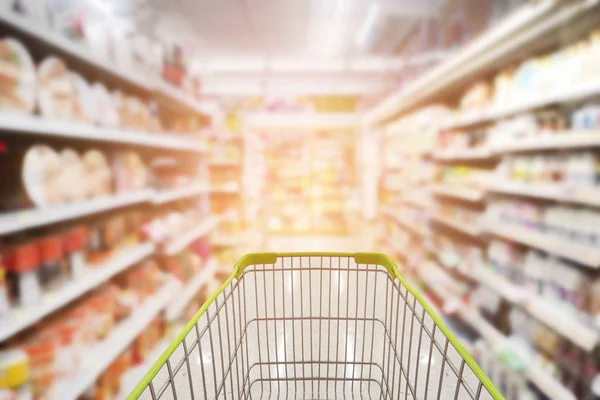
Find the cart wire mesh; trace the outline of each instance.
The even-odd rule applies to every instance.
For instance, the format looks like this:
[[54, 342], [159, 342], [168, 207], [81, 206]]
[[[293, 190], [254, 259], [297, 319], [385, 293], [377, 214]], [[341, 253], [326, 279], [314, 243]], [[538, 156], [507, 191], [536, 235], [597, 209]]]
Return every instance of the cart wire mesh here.
[[257, 253], [244, 256], [236, 265], [230, 278], [203, 306], [132, 392], [127, 399], [255, 399], [277, 397], [311, 399], [351, 398], [405, 399], [503, 399], [499, 392], [423, 299], [402, 279], [394, 263], [385, 255], [373, 253]]

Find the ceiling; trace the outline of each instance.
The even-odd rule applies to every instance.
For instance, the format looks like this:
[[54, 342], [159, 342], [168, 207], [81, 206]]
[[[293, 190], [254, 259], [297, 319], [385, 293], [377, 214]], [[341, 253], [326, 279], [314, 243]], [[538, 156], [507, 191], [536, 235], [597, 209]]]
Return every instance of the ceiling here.
[[260, 55], [281, 56], [355, 57], [371, 49], [360, 48], [357, 43], [371, 13], [377, 15], [369, 31], [376, 36], [377, 31], [391, 33], [383, 27], [391, 22], [398, 24], [394, 32], [402, 34], [406, 25], [413, 21], [433, 16], [439, 7], [440, 0], [336, 0], [177, 0], [168, 2], [164, 0], [145, 0], [154, 12], [154, 18], [148, 18], [144, 27], [158, 31], [158, 36], [162, 37], [181, 33], [182, 27], [186, 26], [186, 41], [193, 42], [195, 53], [223, 57], [232, 56], [239, 57]]

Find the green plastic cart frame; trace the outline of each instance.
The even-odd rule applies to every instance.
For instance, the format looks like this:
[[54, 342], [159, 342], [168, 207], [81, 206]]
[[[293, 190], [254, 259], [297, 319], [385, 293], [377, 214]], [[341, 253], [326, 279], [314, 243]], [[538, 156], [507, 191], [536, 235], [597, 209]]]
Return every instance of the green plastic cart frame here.
[[206, 302], [160, 357], [127, 398], [131, 400], [141, 398], [205, 399], [212, 398], [259, 398], [272, 395], [296, 398], [344, 398], [348, 396], [417, 399], [503, 399], [502, 395], [424, 299], [401, 276], [395, 263], [387, 255], [376, 253], [252, 253], [240, 258], [228, 280]]

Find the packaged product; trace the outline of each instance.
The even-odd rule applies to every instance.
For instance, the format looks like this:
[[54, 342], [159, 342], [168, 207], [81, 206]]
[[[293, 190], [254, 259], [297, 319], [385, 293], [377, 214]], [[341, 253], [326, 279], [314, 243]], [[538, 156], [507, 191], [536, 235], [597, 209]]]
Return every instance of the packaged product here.
[[32, 307], [38, 305], [41, 301], [40, 276], [40, 262], [39, 249], [35, 243], [28, 243], [15, 246], [10, 252], [6, 265], [6, 275], [9, 291], [9, 298], [23, 307]]
[[29, 147], [24, 147], [15, 145], [8, 148], [6, 152], [0, 154], [0, 161], [3, 167], [3, 172], [0, 176], [0, 205], [6, 210], [10, 210], [44, 206], [61, 203], [64, 199], [58, 183], [62, 172], [60, 156], [51, 148], [40, 144]]
[[85, 246], [87, 238], [87, 230], [85, 226], [78, 226], [71, 229], [64, 235], [63, 244], [70, 274], [75, 279], [79, 279], [84, 275], [86, 270], [85, 254]]
[[5, 350], [0, 350], [0, 391], [3, 389], [12, 389], [17, 388], [22, 385], [28, 380], [30, 372], [29, 371], [29, 364], [27, 355], [24, 351], [17, 349], [9, 349]]
[[79, 74], [71, 72], [69, 74], [74, 86], [76, 99], [74, 116], [77, 121], [94, 122], [98, 119], [97, 115], [98, 111], [96, 104], [96, 98], [93, 93], [92, 89], [86, 80]]
[[38, 242], [40, 258], [40, 264], [38, 272], [41, 286], [47, 290], [52, 290], [57, 288], [67, 280], [68, 276], [68, 270], [63, 255], [63, 244], [60, 236], [56, 235], [54, 236], [49, 236], [39, 240]]
[[31, 57], [24, 46], [16, 40], [11, 38], [6, 38], [0, 41], [0, 109], [29, 113], [33, 113], [36, 102], [36, 75], [35, 66]]
[[48, 332], [32, 331], [26, 338], [18, 340], [13, 346], [23, 351], [28, 355], [31, 382], [34, 398], [40, 397], [49, 391], [58, 379], [57, 366], [56, 360], [57, 352], [60, 346], [60, 340], [58, 336], [52, 332]]
[[65, 202], [74, 201], [83, 201], [87, 196], [89, 191], [88, 186], [89, 182], [86, 178], [86, 171], [84, 163], [76, 152], [71, 149], [65, 149], [61, 151], [59, 155], [61, 163], [61, 172], [57, 181], [58, 186], [63, 198]]
[[148, 185], [149, 178], [147, 170], [142, 160], [138, 154], [131, 152], [125, 152], [116, 155], [112, 163], [112, 174], [114, 178], [114, 188], [117, 193], [144, 189]]
[[93, 324], [96, 340], [101, 340], [107, 337], [115, 324], [115, 315], [117, 300], [114, 293], [119, 293], [119, 291], [109, 290], [105, 287], [93, 293], [89, 298], [85, 300], [85, 305], [90, 308], [91, 311], [94, 315]]
[[112, 173], [107, 159], [104, 154], [97, 150], [88, 150], [83, 157], [83, 162], [85, 170], [85, 179], [87, 183], [86, 187], [88, 190], [88, 197], [94, 197], [109, 195], [112, 191]]
[[63, 61], [56, 57], [51, 56], [43, 60], [38, 69], [38, 102], [41, 113], [44, 117], [56, 119], [76, 120], [77, 99], [75, 86], [70, 73]]
[[83, 337], [82, 328], [79, 324], [79, 320], [74, 318], [70, 318], [64, 315], [61, 315], [54, 318], [44, 329], [45, 334], [53, 336], [57, 338], [57, 346], [55, 356], [56, 374], [59, 379], [69, 378], [77, 373], [82, 349]]
[[95, 116], [95, 122], [99, 125], [110, 127], [115, 127], [119, 126], [119, 114], [112, 97], [104, 85], [97, 82], [92, 85], [91, 90], [94, 100], [95, 106], [98, 111]]

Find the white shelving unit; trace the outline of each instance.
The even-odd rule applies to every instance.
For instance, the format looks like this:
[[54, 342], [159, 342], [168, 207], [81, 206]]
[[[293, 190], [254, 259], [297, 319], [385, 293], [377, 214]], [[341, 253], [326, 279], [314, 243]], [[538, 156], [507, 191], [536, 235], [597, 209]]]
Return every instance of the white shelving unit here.
[[582, 84], [565, 88], [558, 87], [548, 93], [539, 94], [531, 98], [520, 101], [514, 102], [510, 105], [493, 107], [487, 110], [458, 118], [445, 126], [447, 128], [459, 128], [481, 123], [498, 120], [535, 109], [553, 105], [554, 104], [578, 102], [600, 94], [600, 82], [595, 82]]
[[209, 192], [211, 188], [207, 185], [198, 183], [191, 186], [186, 186], [162, 192], [157, 191], [154, 195], [152, 200], [154, 204], [163, 204], [192, 197]]
[[492, 144], [491, 150], [496, 153], [513, 153], [538, 151], [585, 148], [587, 149], [600, 147], [600, 131], [581, 132], [577, 131], [559, 131], [521, 139], [502, 142]]
[[499, 276], [490, 271], [480, 268], [477, 273], [476, 277], [481, 283], [495, 291], [510, 302], [517, 304], [528, 311], [533, 316], [583, 349], [591, 352], [598, 343], [600, 338], [600, 334], [597, 329], [583, 322], [573, 314], [546, 300], [537, 296]]
[[542, 250], [552, 254], [566, 258], [591, 268], [595, 269], [600, 268], [600, 249], [588, 247], [575, 243], [571, 243], [563, 239], [516, 225], [493, 221], [486, 221], [483, 225], [487, 232], [514, 242]]
[[426, 237], [429, 236], [429, 231], [421, 227], [406, 219], [399, 210], [394, 209], [390, 207], [382, 207], [382, 213], [390, 217], [401, 225], [406, 229], [420, 236]]
[[134, 192], [101, 197], [76, 203], [71, 203], [56, 205], [40, 208], [30, 209], [0, 214], [0, 235], [4, 235], [47, 225], [58, 222], [65, 221], [110, 210], [150, 201], [153, 195], [153, 191], [148, 189]]
[[8, 9], [2, 8], [0, 12], [0, 22], [12, 27], [26, 35], [77, 60], [82, 63], [104, 72], [122, 81], [148, 92], [153, 91], [167, 97], [174, 102], [200, 114], [204, 114], [208, 111], [201, 103], [188, 96], [181, 89], [163, 81], [159, 76], [151, 77], [140, 74], [137, 68], [119, 66], [107, 59], [101, 57], [96, 54], [86, 45], [69, 39], [58, 32], [25, 16], [19, 15]]
[[478, 148], [476, 149], [456, 149], [440, 151], [434, 151], [433, 155], [436, 160], [445, 161], [462, 161], [466, 160], [471, 161], [475, 161], [488, 160], [494, 156], [490, 149], [486, 148]]
[[[524, 372], [528, 379], [532, 381], [550, 400], [576, 400], [576, 397], [559, 381], [547, 372], [537, 365], [531, 360], [522, 360], [526, 363]], [[484, 339], [493, 349], [497, 349], [504, 345], [507, 341], [506, 337], [484, 319], [475, 309], [469, 307], [459, 308], [459, 313], [462, 319], [476, 329]]]
[[600, 207], [600, 188], [591, 187], [587, 188], [576, 187], [571, 185], [562, 184], [540, 184], [525, 182], [516, 182], [505, 180], [492, 180], [487, 183], [487, 189], [492, 192], [518, 196], [541, 199], [551, 200], [591, 206]]
[[209, 216], [195, 228], [179, 236], [171, 242], [167, 243], [164, 249], [164, 253], [168, 255], [175, 255], [183, 250], [191, 243], [199, 238], [208, 234], [216, 226], [220, 219], [214, 216]]
[[0, 21], [15, 28], [28, 35], [77, 59], [84, 63], [109, 73], [120, 79], [128, 82], [145, 90], [151, 90], [152, 86], [148, 83], [152, 81], [144, 76], [126, 69], [121, 68], [109, 62], [108, 60], [102, 59], [93, 53], [90, 48], [81, 43], [78, 43], [63, 36], [58, 31], [54, 31], [47, 27], [29, 18], [25, 17], [4, 8], [0, 10]]
[[105, 340], [84, 351], [83, 363], [75, 377], [58, 382], [53, 392], [55, 399], [75, 400], [85, 393], [94, 383], [102, 373], [130, 344], [152, 321], [169, 303], [181, 286], [179, 282], [171, 278], [161, 289], [133, 311], [132, 315], [120, 323]]
[[480, 224], [469, 225], [465, 223], [458, 222], [443, 216], [434, 212], [429, 215], [430, 219], [447, 226], [453, 229], [473, 237], [477, 237], [481, 235], [481, 231]]
[[[565, 81], [499, 103], [455, 113], [445, 122], [441, 118], [431, 121], [421, 118], [444, 112], [438, 109], [418, 110], [428, 104], [458, 104], [461, 96], [479, 79], [486, 79], [528, 56], [542, 56], [551, 43], [557, 46], [565, 46], [563, 39], [567, 31], [581, 39], [597, 26], [595, 16], [600, 8], [598, 0], [571, 2], [556, 0], [530, 2], [450, 57], [408, 84], [366, 113], [364, 120], [369, 129], [382, 128], [388, 141], [397, 135], [422, 134], [429, 131], [440, 133], [454, 129], [478, 135], [497, 121], [556, 105], [579, 105], [600, 95], [600, 80]], [[495, 163], [513, 153], [535, 153], [567, 149], [600, 150], [600, 132], [567, 131], [541, 132], [537, 136], [512, 138], [509, 131], [504, 135], [495, 132], [481, 148], [440, 151], [431, 142], [427, 149], [440, 166], [464, 166], [473, 168], [480, 190], [465, 190], [429, 181], [429, 190], [437, 202], [462, 201], [460, 207], [476, 207], [478, 212], [497, 196], [485, 196], [489, 193], [591, 206], [600, 208], [600, 188], [510, 182], [493, 173]], [[431, 222], [435, 221], [480, 240], [468, 246], [480, 248], [489, 237], [486, 233], [580, 263], [593, 269], [600, 268], [600, 249], [584, 246], [560, 237], [483, 217], [476, 228], [438, 216], [433, 208], [427, 207], [432, 235], [443, 235], [446, 240], [468, 242], [471, 238], [447, 234]], [[498, 276], [480, 275], [472, 271], [466, 274], [494, 290], [566, 340], [589, 352], [598, 345], [600, 330], [567, 306], [528, 292]], [[524, 375], [552, 400], [573, 400], [577, 397], [557, 379], [548, 373], [533, 360], [526, 360]], [[477, 329], [482, 337], [495, 348], [505, 345], [508, 339], [482, 317], [478, 309], [465, 306], [459, 309], [459, 315]], [[448, 302], [453, 300], [450, 291], [430, 281], [431, 290]], [[412, 178], [408, 173], [406, 178], [396, 179], [394, 187], [403, 187]], [[428, 159], [411, 168], [415, 171], [431, 166]], [[440, 249], [431, 249], [434, 256]], [[424, 281], [432, 277], [421, 276]]]
[[431, 192], [437, 195], [449, 197], [471, 202], [478, 202], [482, 201], [485, 197], [485, 191], [480, 189], [467, 187], [461, 187], [453, 186], [442, 184], [435, 184], [430, 186]]
[[159, 149], [198, 153], [203, 153], [207, 151], [207, 147], [198, 141], [178, 135], [162, 133], [147, 133], [122, 130], [118, 128], [111, 128], [99, 127], [91, 124], [68, 121], [54, 120], [32, 115], [0, 112], [0, 129], [4, 134], [39, 136], [46, 138], [62, 138], [106, 143], [121, 144]]
[[207, 281], [210, 278], [215, 274], [219, 266], [217, 260], [212, 257], [203, 268], [203, 270], [186, 283], [182, 290], [178, 294], [169, 304], [165, 312], [165, 317], [167, 321], [174, 321], [182, 314], [188, 304], [196, 295], [201, 288]]
[[119, 250], [115, 252], [102, 264], [89, 269], [84, 277], [67, 283], [56, 292], [45, 294], [40, 305], [36, 307], [22, 307], [14, 309], [7, 315], [0, 317], [0, 342], [29, 327], [38, 321], [86, 293], [106, 282], [113, 277], [139, 262], [154, 252], [154, 244], [144, 243], [139, 245]]

